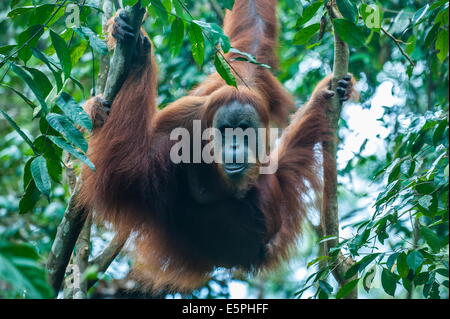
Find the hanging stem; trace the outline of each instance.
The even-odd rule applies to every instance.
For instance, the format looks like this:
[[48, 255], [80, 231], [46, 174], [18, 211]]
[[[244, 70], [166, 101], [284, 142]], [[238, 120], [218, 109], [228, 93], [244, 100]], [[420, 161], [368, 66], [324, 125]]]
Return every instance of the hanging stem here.
[[[333, 132], [333, 137], [332, 141], [323, 143], [324, 163], [327, 163], [329, 169], [324, 170], [324, 184], [323, 205], [320, 218], [323, 236], [332, 236], [333, 239], [323, 242], [321, 248], [321, 252], [329, 253], [329, 250], [339, 244], [339, 216], [337, 190], [337, 165], [336, 161], [339, 138], [339, 120], [341, 115], [342, 103], [336, 93], [332, 100], [332, 106], [331, 110], [328, 114], [329, 121]], [[337, 81], [343, 77], [348, 73], [349, 53], [348, 45], [334, 32], [334, 50], [333, 77], [331, 89], [335, 91], [337, 86]], [[351, 265], [353, 261], [346, 258], [339, 252], [337, 266], [332, 270], [333, 275], [341, 286], [355, 278], [345, 279], [344, 275]], [[341, 17], [334, 0], [327, 3], [328, 14], [331, 19]], [[353, 299], [357, 299], [357, 289], [354, 289], [346, 298]]]

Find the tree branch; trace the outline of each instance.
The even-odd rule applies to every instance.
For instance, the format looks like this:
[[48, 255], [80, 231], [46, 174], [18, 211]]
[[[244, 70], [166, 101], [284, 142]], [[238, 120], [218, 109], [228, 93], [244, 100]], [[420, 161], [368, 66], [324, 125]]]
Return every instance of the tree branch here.
[[407, 59], [412, 66], [415, 66], [415, 64], [409, 56], [404, 50], [401, 46], [400, 44], [402, 41], [398, 39], [397, 39], [391, 34], [382, 27], [381, 28], [382, 32], [387, 35], [390, 39], [392, 39], [400, 51], [403, 56]]
[[51, 252], [49, 254], [47, 264], [47, 268], [49, 275], [49, 280], [51, 285], [55, 291], [56, 295], [59, 291], [64, 277], [65, 271], [70, 259], [74, 247], [81, 230], [84, 224], [86, 216], [86, 210], [77, 208], [75, 203], [75, 199], [80, 189], [81, 185], [80, 181], [78, 181], [70, 198], [69, 203], [62, 220], [58, 227], [56, 236], [52, 246]]
[[[104, 249], [102, 253], [92, 260], [89, 265], [97, 266], [97, 273], [105, 273], [111, 263], [115, 259], [122, 249], [127, 239], [126, 237], [116, 234], [108, 246]], [[99, 280], [97, 279], [88, 282], [87, 289], [90, 289]]]
[[[329, 120], [333, 134], [333, 141], [323, 143], [324, 163], [327, 163], [328, 169], [324, 171], [324, 184], [323, 205], [320, 217], [322, 230], [324, 236], [333, 236], [334, 238], [327, 241], [323, 242], [320, 251], [328, 253], [331, 248], [336, 247], [339, 243], [339, 220], [337, 190], [337, 167], [336, 163], [337, 147], [339, 140], [339, 128], [338, 124], [341, 115], [342, 105], [337, 93], [332, 100], [332, 109], [328, 114]], [[331, 89], [335, 91], [337, 86], [337, 81], [348, 73], [349, 51], [348, 45], [334, 32], [334, 50], [333, 77]], [[333, 275], [342, 287], [347, 281], [344, 277], [345, 273], [351, 265], [352, 261], [340, 262], [343, 256], [339, 254], [338, 259], [338, 264], [333, 271]], [[341, 16], [334, 0], [327, 3], [328, 12], [331, 19]], [[352, 299], [357, 298], [357, 288], [347, 297]]]
[[74, 299], [87, 299], [87, 291], [88, 289], [87, 280], [84, 279], [83, 276], [89, 265], [88, 263], [90, 251], [89, 245], [90, 243], [90, 237], [92, 222], [92, 216], [93, 215], [89, 214], [76, 243], [76, 248], [75, 263], [80, 276], [80, 287], [74, 287], [73, 296]]
[[145, 9], [141, 7], [140, 1], [135, 5], [124, 9], [128, 14], [130, 20], [130, 24], [133, 28], [135, 33], [134, 42], [125, 44], [125, 43], [118, 42], [114, 51], [111, 63], [115, 68], [110, 69], [108, 75], [103, 96], [108, 101], [112, 101], [120, 89], [126, 77], [129, 67], [134, 49], [136, 46], [137, 40], [145, 11]]
[[[100, 61], [100, 72], [98, 78], [96, 91], [100, 93], [100, 92], [104, 92], [107, 80], [109, 70], [110, 66], [110, 56], [107, 54], [101, 56]], [[111, 0], [104, 0], [102, 8], [103, 12], [102, 21], [102, 30], [105, 35], [107, 33], [108, 25], [108, 21], [113, 15], [113, 4]]]
[[[57, 294], [59, 293], [66, 269], [73, 251], [74, 247], [82, 229], [86, 219], [87, 213], [86, 208], [76, 206], [76, 198], [81, 186], [81, 179], [78, 177], [75, 188], [71, 196], [66, 210], [63, 219], [58, 227], [57, 231], [47, 263], [47, 268], [49, 275], [49, 280], [51, 285]], [[126, 76], [126, 72], [129, 68], [133, 51], [136, 45], [126, 45], [118, 43], [114, 52], [111, 63], [115, 67], [109, 70], [108, 77], [105, 84], [104, 98], [109, 101], [113, 101], [116, 95], [120, 89]], [[137, 39], [145, 10], [141, 6], [140, 1], [132, 7], [127, 7], [124, 9], [128, 12], [130, 19], [130, 23], [133, 27], [135, 31], [135, 40]]]

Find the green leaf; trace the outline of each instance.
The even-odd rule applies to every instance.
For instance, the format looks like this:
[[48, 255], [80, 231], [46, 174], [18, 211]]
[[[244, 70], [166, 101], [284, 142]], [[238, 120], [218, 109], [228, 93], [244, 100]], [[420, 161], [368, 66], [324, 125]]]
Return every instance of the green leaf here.
[[42, 4], [44, 5], [32, 6], [27, 6], [16, 8], [10, 11], [7, 16], [10, 18], [15, 18], [19, 16], [22, 16], [27, 19], [29, 25], [40, 24], [44, 24], [49, 19], [55, 8], [55, 4]]
[[84, 54], [88, 46], [89, 41], [81, 41], [78, 45], [74, 46], [71, 47], [70, 51], [71, 61], [72, 65], [76, 65], [77, 63], [81, 58]]
[[0, 109], [0, 112], [3, 116], [16, 131], [24, 140], [31, 148], [35, 153], [36, 151], [36, 150], [32, 142], [28, 137], [20, 128], [17, 124], [7, 113]]
[[408, 276], [409, 272], [409, 268], [407, 262], [407, 257], [406, 253], [402, 252], [397, 257], [397, 270], [400, 276], [400, 277], [405, 278]]
[[225, 35], [223, 31], [217, 24], [211, 23], [207, 23], [203, 21], [197, 20], [195, 20], [191, 21], [201, 27], [201, 29], [207, 32], [211, 38], [213, 46], [214, 45], [215, 46], [219, 44], [221, 45], [222, 49], [226, 54], [230, 49], [231, 48], [230, 41], [227, 35]]
[[320, 239], [318, 242], [318, 244], [322, 244], [321, 243], [336, 239], [338, 237], [333, 235], [327, 235], [329, 236], [325, 236], [321, 238]]
[[342, 287], [339, 290], [336, 295], [336, 298], [339, 299], [343, 298], [350, 294], [354, 289], [356, 289], [359, 279], [355, 279], [347, 283]]
[[49, 113], [46, 117], [47, 121], [51, 127], [60, 133], [70, 142], [81, 149], [84, 152], [86, 152], [88, 148], [88, 145], [81, 132], [76, 129], [68, 118], [68, 117], [58, 114], [53, 113]]
[[51, 185], [50, 179], [45, 158], [42, 156], [37, 156], [31, 163], [30, 167], [32, 176], [37, 188], [40, 192], [48, 197], [50, 195]]
[[44, 269], [39, 263], [39, 256], [28, 244], [16, 243], [0, 243], [0, 281], [10, 283], [8, 285], [14, 294], [23, 298], [52, 298], [54, 294], [52, 289], [49, 285], [46, 278], [46, 273]]
[[415, 271], [423, 264], [424, 258], [422, 254], [418, 251], [416, 250], [414, 250], [408, 254], [407, 259], [407, 263], [411, 270]]
[[337, 7], [344, 18], [352, 22], [357, 22], [358, 12], [356, 5], [350, 0], [336, 0]]
[[445, 130], [448, 126], [448, 124], [447, 119], [445, 119], [441, 121], [440, 122], [436, 128], [433, 133], [432, 142], [433, 140], [433, 145], [437, 146], [441, 139]]
[[435, 45], [435, 49], [439, 51], [437, 55], [440, 61], [443, 62], [446, 58], [448, 54], [449, 50], [449, 33], [448, 29], [440, 29], [438, 33]]
[[5, 243], [3, 240], [0, 244], [0, 252], [4, 257], [11, 258], [17, 257], [37, 260], [38, 258], [39, 260], [39, 255], [36, 250], [32, 245], [23, 243], [19, 244], [15, 244]]
[[372, 287], [372, 284], [375, 278], [376, 272], [376, 267], [374, 266], [367, 271], [363, 279], [363, 287], [367, 293], [369, 292]]
[[389, 236], [386, 230], [387, 224], [387, 218], [383, 218], [381, 219], [380, 219], [379, 223], [375, 231], [377, 235], [377, 237], [380, 243], [384, 244], [384, 242]]
[[170, 49], [172, 56], [177, 56], [179, 53], [181, 49], [183, 43], [184, 37], [184, 23], [181, 19], [177, 18], [175, 18], [173, 22], [171, 27], [171, 31], [169, 37], [169, 43]]
[[420, 228], [420, 232], [423, 237], [428, 245], [434, 252], [438, 252], [440, 249], [440, 242], [439, 238], [434, 231], [425, 226], [423, 226]]
[[388, 258], [386, 262], [386, 266], [388, 270], [393, 271], [394, 265], [396, 262], [397, 258], [399, 254], [398, 252], [391, 254]]
[[321, 280], [319, 280], [319, 286], [327, 295], [331, 295], [333, 291], [333, 287], [325, 281]]
[[414, 155], [418, 153], [422, 148], [425, 142], [425, 135], [424, 133], [420, 133], [414, 141], [411, 146], [411, 153]]
[[0, 46], [0, 54], [5, 55], [11, 52], [14, 47], [15, 49], [16, 45], [2, 45], [4, 46]]
[[231, 71], [231, 69], [224, 58], [218, 53], [216, 53], [214, 64], [219, 75], [224, 79], [227, 84], [232, 86], [237, 87], [236, 79]]
[[356, 263], [350, 267], [345, 274], [345, 279], [349, 279], [356, 275], [358, 273], [359, 267], [360, 266], [359, 263]]
[[349, 44], [351, 46], [358, 48], [365, 46], [365, 35], [362, 27], [358, 26], [352, 22], [344, 19], [333, 19], [333, 23], [334, 29], [342, 40]]
[[418, 201], [418, 204], [424, 208], [427, 209], [431, 206], [432, 202], [432, 196], [428, 195], [424, 195], [426, 196], [421, 196]]
[[[62, 152], [60, 148], [59, 148], [50, 141], [47, 135], [40, 135], [35, 139], [34, 143], [33, 143], [38, 150], [40, 154], [42, 154], [46, 160], [49, 173], [50, 177], [56, 182], [58, 183], [61, 181], [62, 173], [62, 163], [61, 165]], [[27, 172], [25, 166], [25, 171], [24, 176]], [[27, 184], [26, 182], [23, 184]]]
[[24, 6], [26, 7], [22, 7], [16, 8], [14, 9], [9, 12], [8, 11], [7, 17], [10, 18], [14, 18], [20, 15], [22, 15], [31, 11], [35, 9], [35, 6]]
[[44, 98], [46, 98], [50, 92], [52, 90], [53, 86], [50, 81], [45, 74], [41, 71], [37, 69], [28, 67], [24, 68], [32, 75], [34, 83], [35, 83], [37, 87], [39, 87], [40, 92], [42, 92]]
[[153, 12], [154, 17], [157, 19], [164, 25], [168, 25], [168, 13], [166, 12], [170, 12], [170, 8], [169, 11], [160, 0], [150, 0], [151, 5], [148, 6], [149, 11]]
[[358, 255], [358, 250], [367, 243], [368, 238], [370, 235], [370, 228], [368, 228], [365, 230], [360, 234], [359, 234], [353, 238], [349, 244], [349, 248], [350, 252], [354, 255]]
[[312, 19], [317, 12], [323, 5], [322, 1], [316, 1], [311, 4], [305, 8], [304, 9], [301, 17], [298, 19], [296, 24], [296, 28], [299, 28]]
[[410, 280], [406, 278], [402, 278], [401, 280], [404, 288], [409, 292], [411, 292], [412, 288], [412, 284], [411, 280]]
[[19, 213], [22, 214], [30, 212], [34, 208], [40, 197], [41, 193], [37, 188], [33, 180], [32, 180], [26, 185], [25, 186], [25, 192], [21, 199], [20, 198], [19, 207]]
[[424, 6], [415, 13], [412, 19], [412, 23], [413, 25], [419, 23], [425, 16], [430, 6], [431, 5], [427, 4]]
[[430, 292], [435, 281], [435, 273], [431, 271], [427, 281], [424, 285], [423, 290], [423, 294], [425, 298], [428, 298], [430, 294]]
[[123, 7], [128, 6], [132, 6], [136, 4], [139, 0], [122, 0], [122, 3]]
[[382, 285], [385, 292], [390, 295], [393, 296], [395, 295], [396, 286], [397, 282], [397, 276], [385, 268], [383, 268], [381, 279]]
[[22, 78], [34, 94], [41, 105], [44, 112], [47, 113], [48, 107], [45, 101], [45, 98], [43, 92], [41, 92], [40, 88], [35, 82], [31, 76], [19, 66], [13, 63], [11, 63], [11, 68], [15, 74], [16, 73], [20, 78]]
[[303, 28], [296, 33], [294, 37], [294, 44], [297, 45], [303, 45], [307, 44], [310, 40], [320, 29], [320, 23], [316, 23]]
[[21, 0], [11, 0], [10, 7], [13, 8], [17, 6]]
[[402, 162], [401, 167], [401, 171], [404, 175], [409, 176], [410, 176], [414, 173], [415, 169], [415, 161], [413, 160], [406, 160]]
[[54, 32], [55, 31], [50, 30], [50, 35], [52, 42], [53, 46], [55, 49], [63, 71], [66, 78], [69, 78], [70, 76], [71, 71], [72, 67], [71, 61], [70, 52], [66, 43], [59, 35]]
[[444, 5], [442, 5], [442, 6], [434, 21], [435, 24], [439, 24], [443, 27], [448, 26], [449, 16], [449, 4], [448, 2]]
[[244, 61], [250, 63], [269, 69], [271, 69], [271, 67], [269, 65], [258, 62], [256, 58], [252, 55], [248, 53], [244, 52], [241, 51], [235, 48], [231, 48], [230, 51], [230, 52], [235, 53], [240, 55], [242, 56], [235, 57], [231, 59], [234, 61]]
[[389, 184], [398, 179], [400, 172], [400, 170], [402, 162], [399, 161], [392, 169], [388, 177], [388, 182]]
[[28, 98], [22, 93], [14, 88], [5, 84], [1, 83], [0, 84], [0, 85], [11, 90], [12, 91], [16, 94], [23, 99], [23, 101], [33, 109], [35, 109], [37, 106]]
[[105, 42], [97, 36], [97, 34], [93, 31], [90, 28], [81, 26], [82, 27], [77, 27], [73, 28], [76, 33], [85, 39], [88, 40], [91, 47], [94, 51], [102, 55], [104, 55], [108, 54], [108, 48]]
[[378, 257], [382, 254], [378, 253], [373, 253], [364, 257], [358, 262], [360, 265], [360, 266], [358, 271], [361, 272]]
[[432, 285], [430, 292], [430, 299], [440, 299], [440, 297], [439, 286], [440, 286], [438, 282], [434, 282]]
[[45, 63], [48, 68], [52, 73], [55, 79], [57, 86], [58, 93], [61, 89], [63, 84], [62, 81], [62, 76], [61, 78], [62, 71], [60, 71], [58, 67], [52, 65], [52, 63], [46, 55], [42, 52], [36, 49], [32, 50], [34, 56], [38, 59]]
[[77, 150], [69, 144], [59, 137], [53, 136], [49, 136], [49, 139], [55, 144], [62, 149], [68, 152], [80, 160], [93, 170], [95, 171], [95, 167], [93, 163], [89, 160], [89, 158], [82, 153]]
[[22, 49], [18, 53], [18, 57], [25, 63], [31, 58], [32, 54], [31, 48], [33, 48], [36, 46], [39, 39], [42, 35], [44, 33], [44, 29], [42, 25], [33, 25], [18, 35], [17, 47]]
[[74, 123], [91, 131], [93, 126], [92, 121], [90, 117], [84, 110], [68, 93], [62, 92], [56, 101], [57, 104], [61, 109], [67, 117], [69, 117]]
[[204, 60], [204, 49], [205, 51], [204, 39], [203, 35], [202, 30], [196, 23], [192, 22], [190, 24], [189, 37], [192, 47], [192, 53], [194, 60], [198, 65], [202, 65]]
[[447, 278], [449, 278], [449, 271], [448, 269], [440, 268], [441, 269], [436, 269], [436, 272], [441, 275]]
[[420, 194], [425, 195], [427, 195], [434, 192], [436, 188], [433, 182], [427, 182], [419, 181], [419, 183], [415, 186], [415, 190]]
[[409, 56], [413, 52], [416, 46], [417, 39], [415, 35], [411, 35], [408, 39], [407, 41], [407, 45], [405, 47], [405, 51]]
[[345, 278], [348, 279], [354, 276], [359, 272], [363, 272], [366, 267], [381, 254], [379, 253], [373, 253], [375, 254], [370, 254], [364, 257], [359, 261], [349, 268], [345, 275]]
[[429, 279], [429, 275], [430, 276], [428, 272], [424, 272], [417, 274], [415, 278], [414, 279], [414, 284], [417, 286], [423, 285], [427, 283]]
[[23, 180], [24, 191], [30, 182], [32, 182], [31, 169], [30, 170], [31, 165], [31, 161], [32, 162], [34, 158], [32, 156], [26, 163], [24, 167]]
[[326, 260], [330, 258], [329, 256], [320, 256], [311, 261], [307, 264], [307, 268], [308, 268], [314, 265], [322, 260]]

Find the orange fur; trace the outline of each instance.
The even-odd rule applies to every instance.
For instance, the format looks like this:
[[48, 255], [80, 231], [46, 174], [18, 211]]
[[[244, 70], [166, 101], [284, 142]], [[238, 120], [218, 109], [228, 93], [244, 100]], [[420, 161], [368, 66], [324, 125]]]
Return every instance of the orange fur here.
[[[102, 128], [95, 130], [89, 144], [89, 155], [96, 168], [95, 173], [87, 168], [83, 172], [84, 186], [78, 199], [80, 204], [96, 210], [100, 217], [112, 223], [120, 234], [127, 235], [131, 232], [136, 233], [135, 275], [148, 289], [167, 289], [177, 291], [189, 291], [202, 285], [216, 267], [239, 268], [251, 272], [275, 267], [289, 256], [289, 252], [295, 245], [306, 210], [304, 198], [310, 190], [321, 193], [319, 160], [313, 146], [332, 138], [325, 113], [330, 101], [322, 94], [326, 88], [323, 81], [314, 92], [311, 101], [297, 112], [283, 134], [280, 145], [271, 156], [278, 156], [279, 168], [273, 175], [248, 176], [245, 196], [241, 198], [232, 197], [227, 184], [213, 164], [173, 164], [169, 158], [170, 147], [175, 143], [168, 138], [172, 129], [182, 126], [192, 131], [192, 119], [202, 120], [203, 127], [209, 126], [217, 109], [234, 100], [253, 105], [267, 128], [272, 122], [284, 127], [288, 122], [288, 112], [294, 108], [293, 99], [268, 69], [241, 61], [231, 61], [237, 55], [229, 53], [225, 56], [244, 81], [238, 80], [238, 88], [229, 87], [217, 74], [213, 74], [186, 97], [180, 99], [160, 111], [156, 111], [156, 64], [150, 55], [144, 64], [133, 68], [113, 103], [111, 113]], [[236, 0], [233, 10], [226, 13], [224, 28], [234, 47], [254, 55], [261, 62], [276, 67], [276, 0]], [[218, 197], [213, 203], [199, 204], [192, 200], [188, 190], [192, 175]]]

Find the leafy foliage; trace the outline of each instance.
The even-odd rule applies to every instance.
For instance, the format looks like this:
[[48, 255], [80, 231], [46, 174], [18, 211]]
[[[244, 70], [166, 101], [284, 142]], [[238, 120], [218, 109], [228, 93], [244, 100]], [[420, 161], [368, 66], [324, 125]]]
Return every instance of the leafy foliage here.
[[53, 295], [53, 291], [46, 281], [46, 275], [42, 268], [38, 263], [39, 257], [34, 248], [29, 245], [23, 244], [16, 244], [0, 242], [0, 280], [5, 282], [6, 286], [0, 294], [2, 298], [12, 297], [31, 298], [51, 298]]
[[[288, 297], [344, 298], [355, 288], [368, 297], [393, 297], [448, 298], [448, 0], [428, 1], [365, 2], [346, 0], [337, 0], [342, 17], [329, 21], [326, 5], [328, 1], [300, 1], [288, 0], [279, 2], [280, 34], [280, 69], [273, 71], [295, 97], [299, 106], [307, 100], [317, 82], [330, 71], [332, 63], [332, 27], [350, 47], [350, 70], [360, 82], [360, 105], [363, 111], [375, 109], [373, 101], [386, 82], [393, 83], [393, 92], [382, 92], [384, 96], [393, 95], [398, 99], [391, 106], [384, 106], [376, 121], [388, 132], [383, 136], [369, 136], [352, 148], [346, 143], [355, 135], [351, 109], [341, 121], [341, 152], [351, 148], [352, 157], [344, 160], [339, 170], [341, 223], [346, 225], [339, 245], [325, 256], [316, 251], [320, 242], [327, 242], [331, 238], [318, 238], [312, 227], [306, 229], [302, 244], [293, 261], [293, 268], [308, 272], [299, 278], [287, 265], [265, 279], [243, 280], [238, 273], [227, 279], [220, 275], [189, 297], [230, 297], [230, 283], [241, 282], [251, 296]], [[0, 3], [0, 71], [0, 233], [0, 297], [49, 298], [52, 294], [46, 284], [41, 258], [47, 255], [71, 192], [66, 171], [68, 154], [78, 160], [70, 170], [77, 172], [81, 162], [96, 169], [87, 156], [86, 133], [92, 129], [92, 122], [81, 106], [90, 94], [89, 89], [94, 87], [100, 59], [109, 55], [101, 25], [102, 8], [99, 1], [51, 1], [13, 0]], [[207, 1], [145, 0], [150, 15], [144, 25], [152, 38], [160, 70], [159, 103], [161, 108], [185, 94], [215, 68], [229, 85], [237, 86], [237, 77], [222, 53], [234, 52], [239, 54], [238, 60], [266, 67], [250, 54], [235, 49], [219, 25], [218, 16]], [[346, 273], [347, 284], [339, 288], [331, 278], [332, 269], [338, 262], [338, 252], [357, 261]], [[66, 24], [69, 3], [80, 7], [79, 24], [70, 27]], [[234, 1], [219, 1], [223, 8], [231, 9]], [[126, 0], [123, 4], [133, 5], [138, 0]], [[101, 235], [93, 239], [101, 242]]]
[[[404, 109], [397, 108], [380, 119], [392, 132], [386, 142], [386, 154], [384, 158], [375, 157], [369, 158], [359, 155], [349, 161], [340, 176], [353, 176], [358, 167], [367, 167], [371, 162], [380, 167], [374, 177], [363, 173], [381, 188], [373, 203], [373, 213], [365, 219], [345, 225], [353, 230], [354, 236], [341, 240], [338, 246], [330, 251], [330, 257], [319, 256], [308, 265], [318, 265], [315, 272], [304, 283], [297, 295], [302, 296], [308, 289], [315, 288], [315, 297], [327, 298], [333, 295], [330, 289], [325, 289], [321, 282], [329, 280], [332, 269], [341, 261], [338, 257], [340, 252], [348, 259], [357, 260], [344, 276], [349, 281], [336, 292], [335, 298], [344, 298], [359, 284], [369, 293], [380, 284], [383, 292], [392, 297], [417, 294], [425, 298], [448, 298], [448, 92], [442, 85], [437, 92], [427, 92], [426, 108], [418, 113], [409, 113], [408, 107], [412, 110], [425, 102], [412, 90], [417, 90], [415, 79], [427, 77], [431, 82], [440, 77], [448, 84], [448, 43], [439, 43], [448, 30], [448, 19], [444, 21], [441, 16], [448, 16], [448, 1], [438, 1], [431, 5], [425, 4], [414, 12], [396, 11], [395, 6], [346, 1], [336, 1], [343, 17], [333, 20], [333, 26], [338, 35], [352, 47], [350, 69], [357, 69], [360, 62], [374, 60], [382, 43], [379, 32], [391, 25], [396, 37], [398, 33], [401, 38], [394, 40], [394, 45], [403, 45], [402, 39], [407, 39], [405, 52], [399, 52], [401, 61], [395, 60], [396, 64], [406, 63], [408, 85], [404, 90], [407, 97], [411, 94], [412, 100], [407, 100]], [[308, 45], [313, 37], [307, 29], [318, 30], [314, 23], [321, 15], [318, 2], [305, 8], [297, 26], [303, 26], [294, 36], [294, 44]], [[413, 74], [415, 66], [410, 64], [406, 54], [411, 54], [415, 63], [425, 65], [426, 74]], [[364, 67], [365, 77], [370, 81], [370, 69], [366, 63]], [[432, 52], [420, 47], [432, 45], [434, 41], [436, 50]], [[392, 124], [386, 120], [390, 114], [397, 116]], [[361, 146], [360, 152], [364, 151], [367, 140]], [[377, 18], [381, 23], [373, 25]], [[421, 90], [431, 90], [422, 86]], [[403, 20], [400, 26], [398, 20]], [[443, 63], [440, 69], [436, 68]]]

